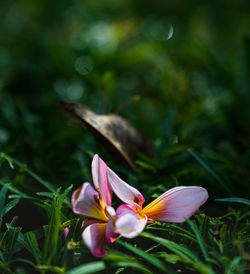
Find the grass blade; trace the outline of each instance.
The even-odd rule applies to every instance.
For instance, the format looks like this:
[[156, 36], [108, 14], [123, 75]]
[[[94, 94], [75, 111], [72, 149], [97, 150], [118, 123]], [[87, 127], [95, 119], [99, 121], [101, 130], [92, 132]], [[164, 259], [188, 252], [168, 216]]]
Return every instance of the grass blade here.
[[[62, 268], [55, 266], [39, 265], [38, 264], [37, 269], [38, 269], [42, 272], [40, 273], [44, 273], [48, 271], [50, 273], [57, 273], [61, 274], [65, 273], [65, 272], [64, 268]], [[79, 272], [78, 274], [80, 274]]]
[[221, 202], [234, 202], [243, 204], [250, 205], [250, 200], [244, 198], [234, 197], [229, 197], [231, 198], [226, 198], [216, 199], [214, 200]]
[[142, 236], [150, 239], [159, 243], [167, 248], [178, 255], [186, 262], [190, 262], [197, 261], [198, 259], [198, 257], [191, 252], [189, 250], [182, 246], [166, 239], [164, 239], [160, 237], [152, 235], [144, 232], [140, 234]]
[[105, 269], [106, 267], [104, 262], [102, 261], [96, 261], [98, 262], [93, 262], [82, 265], [72, 269], [66, 272], [66, 274], [78, 274], [82, 273], [87, 274], [92, 273], [96, 273]]
[[190, 220], [186, 218], [186, 220], [189, 225], [193, 231], [197, 239], [198, 243], [199, 244], [204, 257], [206, 260], [210, 258], [209, 257], [204, 244], [204, 241], [198, 228], [195, 223]]
[[46, 230], [45, 241], [43, 253], [42, 262], [45, 265], [50, 264], [54, 257], [57, 249], [57, 245], [59, 233], [61, 226], [61, 209], [64, 201], [68, 193], [72, 188], [72, 184], [70, 187], [66, 189], [64, 193], [60, 196], [59, 195], [60, 188], [57, 190], [52, 201], [51, 207], [50, 208], [49, 215], [48, 226]]
[[0, 218], [4, 216], [4, 204], [5, 202], [6, 196], [8, 189], [9, 184], [5, 184], [2, 188], [0, 192]]
[[[56, 188], [48, 182], [44, 180], [39, 176], [31, 170], [30, 169], [26, 167], [25, 169], [25, 173], [26, 172], [38, 182], [46, 188], [52, 192], [55, 192], [56, 190]], [[5, 159], [9, 164], [11, 168], [14, 168], [14, 164], [19, 167], [24, 167], [25, 165], [17, 160], [2, 152], [0, 154], [0, 159]]]
[[144, 232], [140, 234], [140, 235], [144, 237], [149, 238], [159, 243], [167, 248], [174, 253], [177, 254], [181, 261], [183, 261], [183, 262], [191, 265], [197, 270], [201, 273], [206, 274], [215, 274], [212, 268], [209, 266], [200, 261], [196, 255], [195, 255], [190, 251], [186, 248], [180, 245], [166, 239], [164, 239]]
[[214, 178], [225, 190], [230, 195], [232, 195], [232, 192], [228, 187], [226, 183], [217, 173], [217, 172], [212, 169], [206, 162], [194, 149], [190, 148], [187, 151], [200, 163], [202, 167], [206, 169]]
[[27, 232], [25, 235], [25, 245], [26, 249], [28, 249], [34, 257], [38, 265], [41, 261], [41, 251], [39, 249], [38, 243], [35, 234], [32, 232]]
[[34, 199], [36, 199], [26, 194], [18, 189], [12, 185], [10, 184], [12, 183], [7, 183], [3, 181], [0, 180], [0, 185], [4, 186], [4, 185], [8, 184], [8, 186], [9, 184], [8, 189], [12, 192], [16, 194], [11, 194], [7, 197], [11, 199], [15, 198], [19, 199], [21, 198]]
[[240, 257], [237, 257], [233, 259], [229, 265], [226, 270], [226, 274], [236, 274], [236, 273], [240, 274], [244, 274], [244, 271], [242, 270], [240, 265], [241, 259]]
[[123, 246], [130, 251], [134, 253], [142, 258], [148, 262], [153, 265], [160, 270], [166, 272], [166, 268], [162, 261], [155, 257], [150, 254], [146, 253], [142, 250], [138, 248], [136, 248], [129, 244], [125, 242], [119, 241], [119, 240], [116, 242]]
[[116, 252], [109, 252], [104, 258], [105, 260], [110, 261], [111, 261], [111, 265], [117, 267], [124, 267], [124, 268], [128, 267], [142, 271], [144, 273], [154, 273], [136, 260], [135, 257], [129, 256], [127, 254], [115, 251]]
[[139, 263], [137, 262], [116, 262], [114, 265], [114, 266], [119, 267], [129, 267], [135, 269], [140, 270], [144, 273], [154, 274], [152, 273], [154, 272], [150, 271], [150, 270]]
[[6, 224], [8, 231], [8, 236], [7, 243], [4, 250], [5, 251], [4, 254], [7, 261], [13, 256], [16, 251], [16, 245], [18, 237], [19, 234], [22, 228], [20, 227], [13, 227], [9, 224]]
[[19, 199], [14, 199], [12, 200], [4, 207], [0, 216], [1, 217], [3, 217], [5, 215], [13, 208], [19, 203]]
[[[196, 241], [196, 240], [193, 234], [187, 230], [177, 225], [173, 224], [168, 224], [168, 227], [165, 227], [160, 223], [155, 222], [155, 223], [149, 225], [145, 228], [148, 230], [152, 229], [153, 230], [159, 230], [166, 231], [170, 232], [170, 231], [187, 238], [191, 239], [192, 241]], [[179, 232], [175, 231], [177, 230], [181, 232]], [[175, 229], [172, 229], [173, 228]]]

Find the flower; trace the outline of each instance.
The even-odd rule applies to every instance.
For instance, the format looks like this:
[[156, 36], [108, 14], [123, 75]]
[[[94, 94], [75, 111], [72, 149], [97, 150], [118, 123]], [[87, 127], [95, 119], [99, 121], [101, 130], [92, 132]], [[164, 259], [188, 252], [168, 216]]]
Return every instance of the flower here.
[[129, 185], [118, 177], [112, 170], [108, 168], [107, 173], [108, 181], [113, 191], [122, 201], [126, 203], [118, 207], [116, 211], [116, 217], [115, 226], [118, 232], [123, 236], [127, 238], [133, 238], [142, 232], [148, 221], [150, 219], [161, 222], [173, 222], [178, 223], [185, 222], [186, 218], [191, 217], [208, 198], [208, 193], [203, 187], [193, 186], [184, 187], [186, 186], [175, 187], [167, 191], [160, 196], [145, 207], [141, 208], [145, 200], [142, 194], [135, 188]]
[[82, 237], [83, 241], [95, 257], [103, 257], [107, 252], [105, 247], [105, 243], [113, 243], [118, 235], [115, 231], [114, 225], [115, 211], [111, 206], [112, 196], [112, 191], [107, 181], [107, 164], [97, 155], [95, 155], [92, 161], [92, 175], [95, 189], [87, 182], [83, 183], [83, 185], [72, 194], [72, 202], [73, 212], [83, 216], [93, 218], [83, 222], [82, 226], [89, 225], [83, 230]]

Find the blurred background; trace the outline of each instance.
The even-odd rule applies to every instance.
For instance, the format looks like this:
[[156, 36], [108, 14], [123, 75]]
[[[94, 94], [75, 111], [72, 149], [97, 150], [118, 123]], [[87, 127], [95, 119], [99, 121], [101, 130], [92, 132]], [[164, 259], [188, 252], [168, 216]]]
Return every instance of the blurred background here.
[[[96, 152], [111, 165], [115, 164], [105, 150], [86, 129], [81, 128], [69, 119], [61, 109], [60, 101], [82, 102], [98, 114], [118, 113], [153, 141], [155, 149], [155, 168], [159, 168], [159, 173], [149, 177], [151, 185], [153, 177], [157, 185], [194, 184], [217, 188], [219, 197], [228, 196], [186, 150], [190, 147], [195, 148], [237, 191], [237, 196], [246, 196], [249, 181], [250, 131], [250, 99], [249, 86], [250, 64], [250, 45], [249, 20], [250, 2], [242, 0], [201, 1], [197, 0], [184, 1], [106, 0], [101, 1], [85, 0], [56, 0], [52, 1], [44, 0], [2, 0], [0, 14], [0, 150], [26, 164], [40, 175], [57, 186], [80, 185], [83, 180], [91, 180], [90, 167], [91, 158]], [[32, 181], [27, 181], [21, 170], [12, 180], [17, 186], [22, 185], [29, 193], [38, 188]], [[7, 181], [9, 169], [7, 163], [1, 170]], [[137, 184], [147, 184], [146, 175], [143, 182], [139, 180]], [[132, 184], [136, 184], [136, 178], [131, 175]]]

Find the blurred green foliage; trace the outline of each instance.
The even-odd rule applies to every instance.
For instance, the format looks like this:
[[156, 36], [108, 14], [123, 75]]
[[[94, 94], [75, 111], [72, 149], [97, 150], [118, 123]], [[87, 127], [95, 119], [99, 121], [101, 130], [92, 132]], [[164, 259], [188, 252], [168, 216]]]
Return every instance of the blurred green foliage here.
[[[175, 142], [196, 146], [210, 154], [217, 153], [226, 158], [230, 156], [244, 174], [249, 153], [249, 74], [249, 1], [211, 1], [207, 3], [200, 1], [115, 1], [108, 0], [102, 1], [35, 1], [24, 0], [22, 1], [1, 1], [0, 75], [0, 144], [4, 152], [13, 153], [21, 160], [31, 165], [58, 184], [68, 185], [68, 180], [72, 181], [72, 175], [81, 178], [78, 155], [83, 150], [101, 152], [101, 148], [90, 149], [97, 146], [87, 132], [72, 126], [60, 112], [59, 100], [83, 102], [98, 113], [107, 113], [117, 111], [143, 132], [154, 140], [157, 147], [166, 147]], [[173, 36], [169, 38], [173, 26]]]
[[[116, 0], [90, 1], [6, 0], [1, 0], [0, 16], [0, 151], [4, 152], [0, 158], [0, 184], [11, 183], [10, 191], [16, 195], [9, 206], [8, 211], [17, 204], [15, 215], [19, 215], [18, 225], [23, 227], [23, 232], [39, 228], [48, 222], [39, 202], [39, 195], [30, 199], [34, 193], [48, 191], [46, 180], [50, 181], [49, 186], [55, 189], [60, 185], [65, 189], [72, 184], [77, 187], [84, 181], [91, 181], [90, 164], [92, 156], [97, 153], [128, 182], [139, 188], [148, 200], [175, 185], [200, 185], [206, 187], [210, 194], [210, 200], [205, 208], [209, 216], [219, 216], [226, 213], [231, 203], [214, 202], [216, 198], [239, 197], [249, 199], [248, 187], [250, 182], [249, 170], [250, 148], [250, 80], [250, 4], [248, 0], [191, 1], [148, 1]], [[118, 113], [152, 140], [155, 148], [155, 159], [148, 159], [142, 155], [136, 173], [117, 165], [90, 133], [70, 120], [60, 107], [60, 100], [81, 102], [97, 113]], [[8, 230], [15, 239], [21, 232], [10, 223]], [[12, 156], [18, 163], [10, 161], [16, 168], [10, 169], [6, 155]], [[30, 208], [32, 199], [33, 211], [28, 215], [23, 213]], [[231, 267], [239, 264], [236, 256]], [[7, 216], [5, 221], [11, 223], [12, 216]], [[167, 260], [180, 260], [162, 255]], [[32, 170], [39, 174], [43, 179], [34, 174]], [[101, 270], [105, 266], [97, 264]], [[237, 208], [242, 206], [234, 203]]]

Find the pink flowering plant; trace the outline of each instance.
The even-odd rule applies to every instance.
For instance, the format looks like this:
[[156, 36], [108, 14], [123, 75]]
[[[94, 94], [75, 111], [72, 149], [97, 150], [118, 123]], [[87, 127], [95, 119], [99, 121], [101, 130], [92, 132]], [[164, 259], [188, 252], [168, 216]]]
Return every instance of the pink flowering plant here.
[[[139, 191], [122, 180], [114, 173], [98, 155], [95, 155], [92, 162], [92, 176], [95, 189], [87, 181], [78, 189], [73, 193], [72, 200], [73, 212], [90, 219], [83, 221], [82, 226], [85, 227], [82, 234], [82, 238], [84, 243], [95, 257], [103, 257], [107, 252], [106, 243], [113, 243], [119, 234], [126, 238], [133, 238], [139, 235], [148, 223], [156, 221], [161, 222], [171, 222], [178, 223], [185, 222], [186, 218], [190, 218], [208, 198], [208, 193], [204, 188], [196, 186], [185, 186], [175, 187], [167, 191], [145, 207], [143, 205], [145, 200], [143, 196]], [[112, 206], [112, 191], [124, 203], [118, 207], [116, 211]]]
[[139, 191], [122, 180], [110, 169], [108, 169], [108, 181], [115, 194], [126, 204], [119, 206], [116, 212], [116, 217], [115, 226], [117, 231], [123, 236], [127, 238], [133, 238], [143, 231], [148, 221], [169, 222], [179, 223], [184, 222], [188, 218], [192, 216], [208, 198], [208, 194], [205, 188], [194, 186], [184, 187], [186, 186], [175, 187], [167, 191], [160, 196], [145, 207], [143, 208], [142, 206], [145, 200], [143, 196]]
[[107, 166], [103, 160], [97, 155], [95, 155], [92, 162], [92, 175], [95, 189], [87, 182], [83, 183], [83, 185], [73, 193], [72, 202], [73, 212], [82, 216], [90, 218], [89, 220], [83, 222], [82, 226], [86, 227], [82, 234], [83, 241], [95, 257], [103, 257], [107, 252], [105, 247], [105, 243], [113, 243], [118, 234], [115, 231], [114, 223], [115, 211], [111, 206], [112, 196], [112, 191], [110, 186], [107, 181]]

